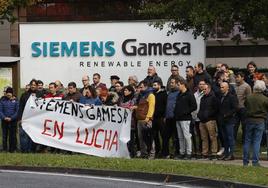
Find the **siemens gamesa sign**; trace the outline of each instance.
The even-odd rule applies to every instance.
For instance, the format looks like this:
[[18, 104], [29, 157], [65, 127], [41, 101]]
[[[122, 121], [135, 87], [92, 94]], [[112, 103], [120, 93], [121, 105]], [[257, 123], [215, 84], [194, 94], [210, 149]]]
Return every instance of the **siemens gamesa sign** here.
[[180, 66], [180, 74], [184, 77], [186, 65], [194, 65], [198, 62], [204, 62], [205, 56], [205, 44], [202, 38], [194, 39], [191, 32], [179, 32], [167, 37], [167, 28], [159, 30], [149, 26], [147, 22], [114, 22], [112, 23], [68, 23], [20, 24], [20, 44], [21, 60], [20, 64], [21, 76], [21, 84], [23, 85], [29, 82], [33, 78], [41, 79], [46, 83], [57, 80], [62, 80], [65, 85], [70, 81], [74, 81], [81, 87], [81, 76], [86, 74], [92, 77], [93, 73], [97, 72], [102, 75], [102, 81], [108, 83], [110, 75], [117, 74], [126, 83], [129, 75], [137, 75], [140, 81], [145, 78], [148, 66], [152, 65], [156, 67], [158, 73], [162, 78], [165, 83], [170, 73], [170, 68], [173, 64]]

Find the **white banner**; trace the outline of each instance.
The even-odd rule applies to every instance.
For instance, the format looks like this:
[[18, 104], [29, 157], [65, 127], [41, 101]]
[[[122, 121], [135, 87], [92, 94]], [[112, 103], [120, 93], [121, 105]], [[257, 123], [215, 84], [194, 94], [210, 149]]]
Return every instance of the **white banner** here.
[[22, 119], [22, 127], [35, 143], [37, 143], [65, 150], [103, 157], [129, 157], [129, 153], [127, 147], [127, 143], [130, 139], [130, 134], [131, 112], [130, 110], [116, 106], [86, 106], [82, 104], [68, 101], [49, 99], [38, 99], [32, 96], [31, 96], [27, 102]]
[[188, 65], [193, 66], [199, 62], [205, 63], [205, 43], [202, 37], [194, 38], [190, 29], [189, 32], [179, 31], [167, 37], [168, 28], [166, 24], [162, 30], [149, 26], [149, 22], [134, 22], [107, 22], [85, 23], [30, 23], [20, 24], [20, 53], [21, 59], [20, 63], [21, 87], [29, 83], [32, 78], [41, 79], [46, 84], [56, 80], [61, 80], [65, 86], [72, 81], [76, 82], [79, 88], [82, 86], [81, 79], [83, 75], [89, 75], [92, 83], [92, 77], [94, 73], [99, 73], [103, 82], [109, 87], [111, 75], [118, 75], [126, 85], [130, 75], [136, 75], [141, 82], [147, 75], [147, 69], [149, 65], [155, 66], [158, 74], [162, 79], [165, 86], [169, 76], [171, 75], [171, 65], [178, 65], [182, 76], [185, 76], [185, 70]]

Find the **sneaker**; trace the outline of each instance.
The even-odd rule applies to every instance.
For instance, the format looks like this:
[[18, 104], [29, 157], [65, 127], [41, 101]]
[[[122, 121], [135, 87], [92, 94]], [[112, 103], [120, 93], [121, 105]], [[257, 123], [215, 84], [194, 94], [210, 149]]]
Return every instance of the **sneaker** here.
[[220, 152], [217, 152], [218, 157], [219, 156], [223, 154], [224, 152], [224, 148], [223, 147], [218, 151]]
[[263, 167], [259, 164], [261, 163], [252, 163], [252, 166], [257, 167]]
[[141, 152], [139, 151], [137, 151], [136, 154], [137, 157], [141, 157]]

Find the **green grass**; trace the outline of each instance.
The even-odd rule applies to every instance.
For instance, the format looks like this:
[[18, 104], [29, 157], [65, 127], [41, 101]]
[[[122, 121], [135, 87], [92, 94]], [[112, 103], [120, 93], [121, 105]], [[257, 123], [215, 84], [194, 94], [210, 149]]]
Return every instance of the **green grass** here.
[[249, 167], [245, 167], [234, 165], [208, 164], [188, 161], [162, 160], [125, 159], [105, 158], [94, 157], [85, 155], [73, 155], [51, 154], [40, 154], [0, 153], [0, 165], [30, 166], [39, 167], [58, 167], [92, 169], [100, 169], [115, 170], [126, 171], [147, 172], [167, 174], [187, 175], [207, 178], [219, 180], [225, 180], [261, 185], [268, 185], [268, 172], [267, 168], [259, 167], [260, 168]]

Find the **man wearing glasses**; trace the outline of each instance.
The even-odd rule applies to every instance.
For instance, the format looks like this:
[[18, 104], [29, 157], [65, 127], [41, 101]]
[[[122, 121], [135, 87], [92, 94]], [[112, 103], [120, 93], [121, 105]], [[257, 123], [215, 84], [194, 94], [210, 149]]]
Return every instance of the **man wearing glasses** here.
[[90, 85], [89, 80], [90, 82], [89, 77], [90, 76], [84, 75], [82, 78], [83, 89], [82, 87], [79, 91], [82, 95], [83, 93], [85, 88], [89, 87]]
[[172, 65], [171, 68], [171, 75], [168, 80], [167, 82], [166, 89], [168, 93], [170, 90], [170, 85], [171, 79], [174, 79], [183, 80], [183, 76], [182, 78], [179, 74], [179, 67], [176, 65]]

